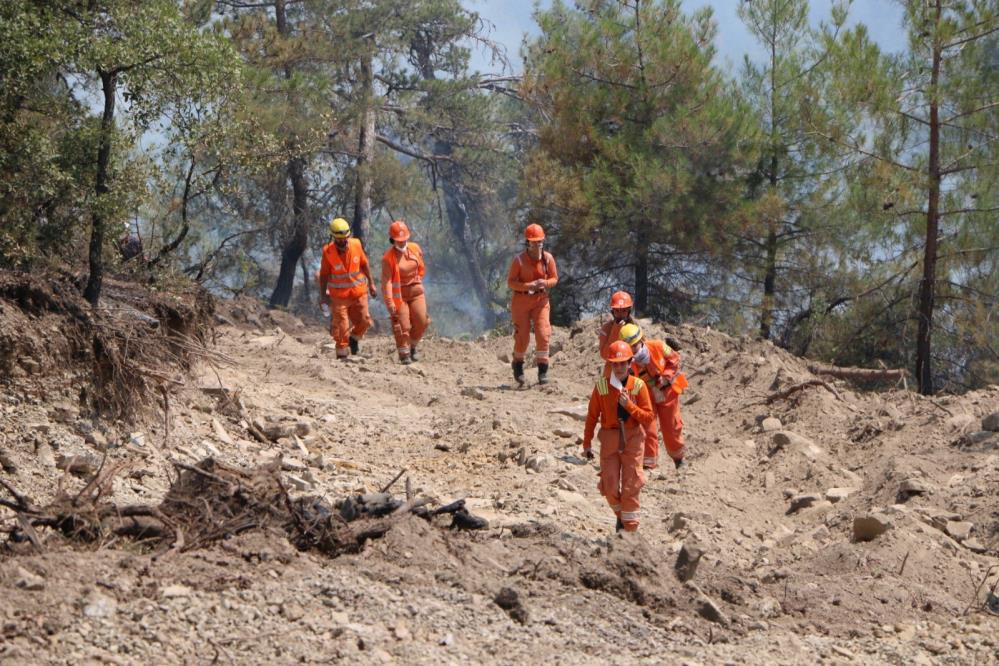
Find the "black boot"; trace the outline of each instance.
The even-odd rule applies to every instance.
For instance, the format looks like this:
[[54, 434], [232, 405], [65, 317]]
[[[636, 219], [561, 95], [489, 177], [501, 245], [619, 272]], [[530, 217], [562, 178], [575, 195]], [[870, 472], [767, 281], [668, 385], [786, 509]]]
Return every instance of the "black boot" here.
[[620, 517], [617, 518], [617, 519], [615, 528], [616, 532], [620, 532], [624, 530], [624, 526], [622, 521]]
[[351, 355], [357, 355], [359, 348], [359, 341], [355, 337], [351, 336], [349, 338], [349, 346]]
[[525, 381], [524, 370], [524, 361], [513, 361], [511, 364], [513, 371], [514, 379], [519, 383], [517, 384], [523, 385]]
[[419, 360], [416, 346], [411, 346], [409, 357], [414, 362]]
[[547, 372], [549, 367], [547, 363], [538, 363], [537, 367], [538, 369], [538, 384], [548, 384]]

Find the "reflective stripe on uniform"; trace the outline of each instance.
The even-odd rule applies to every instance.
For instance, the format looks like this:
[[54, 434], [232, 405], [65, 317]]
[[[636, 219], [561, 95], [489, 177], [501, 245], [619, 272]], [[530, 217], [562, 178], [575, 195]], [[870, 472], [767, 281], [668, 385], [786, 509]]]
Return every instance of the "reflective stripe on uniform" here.
[[645, 383], [639, 378], [635, 378], [633, 386], [631, 390], [632, 395], [638, 395]]
[[633, 512], [621, 512], [621, 517], [622, 521], [638, 521], [640, 518], [640, 511], [635, 511]]
[[601, 376], [597, 381], [596, 385], [596, 389], [599, 395], [604, 396], [608, 395], [609, 391], [609, 385], [608, 381], [605, 377]]

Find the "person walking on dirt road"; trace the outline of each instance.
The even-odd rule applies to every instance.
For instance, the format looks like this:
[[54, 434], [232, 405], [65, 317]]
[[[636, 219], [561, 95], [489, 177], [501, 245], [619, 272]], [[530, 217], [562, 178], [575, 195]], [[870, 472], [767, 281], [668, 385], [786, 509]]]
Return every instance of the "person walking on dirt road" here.
[[349, 224], [344, 218], [335, 218], [329, 225], [334, 240], [323, 247], [319, 278], [320, 306], [324, 304], [328, 298], [332, 316], [331, 333], [336, 345], [336, 357], [343, 360], [350, 354], [358, 353], [360, 341], [371, 324], [368, 306], [368, 297], [376, 298], [377, 292], [371, 274], [368, 260], [360, 240], [352, 238]]
[[535, 360], [538, 370], [538, 384], [546, 384], [549, 365], [549, 345], [551, 336], [549, 290], [556, 286], [558, 279], [555, 261], [552, 255], [543, 249], [545, 234], [543, 228], [537, 224], [529, 224], [525, 231], [526, 250], [513, 259], [508, 274], [508, 286], [512, 293], [511, 311], [514, 330], [514, 347], [512, 361], [514, 379], [520, 384], [524, 384], [524, 361], [529, 344], [532, 323], [535, 335]]
[[598, 420], [601, 426], [597, 437], [600, 443], [600, 478], [598, 489], [605, 498], [617, 517], [617, 530], [637, 531], [640, 520], [640, 491], [645, 482], [642, 460], [647, 428], [653, 427], [655, 417], [650, 396], [644, 381], [629, 373], [633, 354], [632, 349], [626, 342], [616, 341], [609, 346], [607, 360], [612, 367], [599, 377], [590, 397], [583, 438], [583, 456], [588, 459], [594, 458], [591, 445]]
[[382, 257], [381, 278], [382, 292], [390, 317], [400, 363], [407, 364], [417, 360], [417, 346], [430, 322], [428, 315], [422, 280], [425, 274], [425, 263], [420, 245], [410, 241], [410, 230], [404, 221], [394, 221], [389, 228], [391, 246]]
[[[619, 337], [630, 346], [634, 355], [632, 366], [634, 373], [644, 380], [649, 387], [665, 447], [676, 468], [680, 469], [684, 464], [684, 451], [683, 422], [680, 414], [679, 397], [687, 384], [685, 375], [680, 372], [681, 359], [679, 353], [662, 340], [646, 340], [638, 324], [626, 324], [620, 329]], [[643, 468], [649, 470], [658, 468], [658, 435], [655, 419], [646, 431], [643, 463]]]
[[620, 329], [623, 325], [636, 323], [631, 315], [633, 303], [631, 295], [624, 291], [617, 291], [612, 296], [610, 302], [610, 308], [612, 316], [611, 320], [603, 324], [598, 333], [600, 357], [605, 360], [605, 371], [609, 369], [609, 363], [606, 363], [609, 348], [612, 343], [620, 339], [619, 335]]

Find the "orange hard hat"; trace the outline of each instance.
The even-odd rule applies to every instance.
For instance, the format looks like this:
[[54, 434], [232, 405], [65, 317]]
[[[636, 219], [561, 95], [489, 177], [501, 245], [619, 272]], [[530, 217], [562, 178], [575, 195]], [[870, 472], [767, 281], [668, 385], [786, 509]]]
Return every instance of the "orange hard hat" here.
[[617, 291], [611, 296], [610, 307], [612, 309], [619, 309], [630, 308], [634, 305], [631, 297], [626, 291]]
[[410, 237], [410, 232], [405, 222], [400, 220], [392, 223], [389, 228], [389, 235], [392, 241], [407, 241]]
[[543, 229], [539, 224], [534, 223], [527, 226], [525, 230], [525, 237], [527, 241], [543, 241], [545, 238], [545, 233]]
[[612, 343], [611, 344], [608, 351], [608, 361], [613, 363], [616, 362], [626, 362], [631, 360], [634, 355], [632, 348], [628, 343], [622, 340], [619, 340]]

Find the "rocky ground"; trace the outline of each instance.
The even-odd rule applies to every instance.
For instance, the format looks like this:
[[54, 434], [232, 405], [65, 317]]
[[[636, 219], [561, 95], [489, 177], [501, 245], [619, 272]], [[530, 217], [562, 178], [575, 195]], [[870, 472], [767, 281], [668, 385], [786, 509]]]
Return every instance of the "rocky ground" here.
[[[211, 363], [206, 358], [192, 377], [163, 377], [164, 392], [136, 424], [102, 421], [79, 411], [81, 371], [25, 357], [0, 387], [0, 454], [4, 481], [39, 504], [83, 488], [101, 465], [122, 465], [109, 495], [118, 505], [157, 504], [178, 475], [173, 461], [192, 464], [208, 456], [242, 468], [266, 464], [279, 455], [291, 495], [319, 494], [333, 503], [352, 494], [378, 491], [405, 469], [392, 491], [403, 493], [403, 485], [442, 504], [464, 497], [471, 512], [490, 521], [486, 531], [451, 530], [448, 519], [400, 518], [383, 538], [369, 541], [362, 552], [335, 557], [296, 550], [280, 530], [253, 530], [179, 553], [120, 538], [82, 545], [46, 532], [41, 547], [10, 542], [0, 560], [0, 658], [5, 663], [312, 663], [348, 659], [361, 663], [993, 663], [999, 660], [999, 617], [988, 612], [989, 591], [999, 582], [999, 388], [930, 399], [901, 390], [865, 391], [829, 378], [768, 402], [768, 397], [818, 377], [800, 360], [768, 344], [692, 327], [648, 327], [653, 336], [668, 334], [679, 341], [691, 386], [682, 398], [690, 469], [654, 472], [642, 493], [643, 521], [638, 535], [614, 535], [613, 516], [596, 490], [596, 467], [579, 458], [585, 404], [598, 369], [595, 320], [553, 334], [552, 384], [515, 389], [509, 378], [509, 338], [488, 336], [468, 341], [432, 338], [421, 345], [422, 359], [411, 367], [395, 363], [391, 339], [375, 335], [362, 342], [361, 356], [337, 363], [321, 325], [242, 306], [224, 308]], [[8, 530], [15, 525], [12, 511], [0, 509]], [[678, 571], [677, 558], [697, 561]]]

